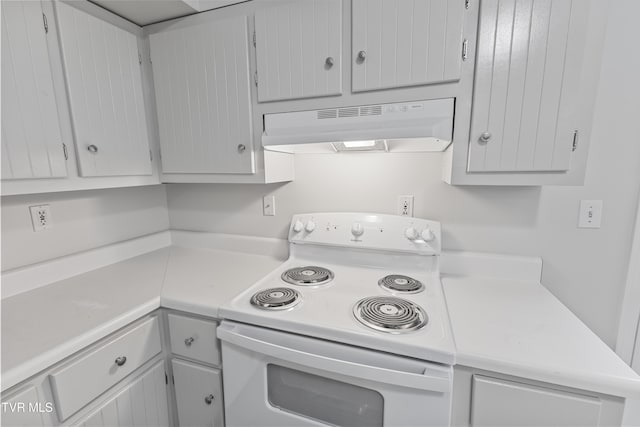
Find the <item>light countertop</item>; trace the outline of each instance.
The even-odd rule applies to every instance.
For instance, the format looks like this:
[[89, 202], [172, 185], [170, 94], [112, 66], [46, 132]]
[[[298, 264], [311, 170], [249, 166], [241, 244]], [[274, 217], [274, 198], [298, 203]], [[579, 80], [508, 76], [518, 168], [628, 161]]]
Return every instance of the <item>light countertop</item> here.
[[543, 286], [539, 282], [477, 277], [461, 277], [443, 276], [442, 281], [457, 349], [456, 364], [550, 383], [618, 396], [629, 396], [640, 397], [640, 377], [565, 306]]

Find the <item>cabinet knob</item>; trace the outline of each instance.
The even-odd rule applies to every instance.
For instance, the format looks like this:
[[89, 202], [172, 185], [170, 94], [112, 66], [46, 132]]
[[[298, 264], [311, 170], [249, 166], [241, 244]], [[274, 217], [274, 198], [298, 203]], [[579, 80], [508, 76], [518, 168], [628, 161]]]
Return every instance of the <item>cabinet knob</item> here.
[[490, 140], [492, 136], [490, 132], [483, 132], [480, 136], [480, 138], [479, 138], [481, 142], [486, 143]]
[[191, 346], [195, 339], [192, 337], [190, 337], [184, 340], [186, 346]]
[[358, 52], [357, 59], [360, 63], [364, 62], [366, 58], [366, 51], [362, 50]]
[[246, 146], [243, 144], [239, 144], [237, 147], [237, 149], [239, 153], [242, 153], [246, 150]]
[[88, 151], [94, 154], [98, 152], [98, 148], [97, 146], [92, 144], [93, 145], [89, 145], [87, 148]]
[[115, 359], [115, 364], [118, 366], [123, 366], [126, 362], [127, 359], [126, 356], [120, 356]]
[[211, 405], [215, 398], [213, 394], [209, 394], [211, 395], [205, 396], [204, 400], [207, 405]]
[[327, 69], [329, 69], [333, 67], [334, 63], [334, 58], [332, 57], [327, 57], [325, 61], [325, 65]]

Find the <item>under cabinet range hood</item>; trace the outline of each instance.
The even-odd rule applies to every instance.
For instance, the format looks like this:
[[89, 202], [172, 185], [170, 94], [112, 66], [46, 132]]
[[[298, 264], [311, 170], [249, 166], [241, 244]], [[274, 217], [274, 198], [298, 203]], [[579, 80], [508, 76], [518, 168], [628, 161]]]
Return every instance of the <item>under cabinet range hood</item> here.
[[454, 98], [397, 103], [368, 105], [316, 110], [269, 114], [264, 114], [264, 132], [262, 136], [262, 144], [266, 150], [294, 153], [330, 153], [352, 151], [423, 152], [444, 151], [451, 143], [453, 131]]

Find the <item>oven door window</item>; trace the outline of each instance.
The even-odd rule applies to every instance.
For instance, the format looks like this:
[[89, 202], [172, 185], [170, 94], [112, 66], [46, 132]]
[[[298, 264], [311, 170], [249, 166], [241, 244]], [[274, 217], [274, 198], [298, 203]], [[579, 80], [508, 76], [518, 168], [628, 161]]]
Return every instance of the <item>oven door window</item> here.
[[384, 400], [382, 395], [377, 391], [301, 371], [272, 364], [267, 364], [268, 399], [270, 404], [275, 407], [285, 411], [332, 425], [354, 427], [365, 426], [370, 427], [383, 425], [383, 418]]

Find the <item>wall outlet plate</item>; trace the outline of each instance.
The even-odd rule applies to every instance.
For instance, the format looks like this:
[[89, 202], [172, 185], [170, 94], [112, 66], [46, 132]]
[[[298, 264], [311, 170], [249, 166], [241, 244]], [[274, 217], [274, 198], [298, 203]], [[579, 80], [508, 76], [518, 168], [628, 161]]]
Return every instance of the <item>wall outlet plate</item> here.
[[406, 216], [413, 217], [413, 213], [414, 197], [413, 195], [402, 195], [398, 197], [397, 214], [402, 216]]
[[39, 205], [35, 206], [31, 206], [29, 207], [31, 215], [32, 224], [34, 232], [37, 232], [53, 228], [53, 222], [49, 205]]
[[579, 228], [600, 228], [601, 224], [603, 205], [603, 200], [582, 200], [580, 203], [580, 207], [578, 225]]

